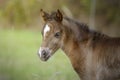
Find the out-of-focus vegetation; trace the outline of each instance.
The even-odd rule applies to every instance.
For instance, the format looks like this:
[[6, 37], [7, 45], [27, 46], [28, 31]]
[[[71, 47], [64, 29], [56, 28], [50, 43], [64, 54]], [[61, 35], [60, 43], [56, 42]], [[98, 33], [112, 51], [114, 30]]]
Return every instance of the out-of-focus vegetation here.
[[[10, 24], [13, 25], [18, 25], [13, 27], [19, 28], [20, 26], [20, 29], [22, 24], [22, 27], [25, 27], [29, 28], [30, 27], [37, 28], [30, 25], [36, 25], [34, 24], [40, 23], [39, 20], [39, 11], [41, 8], [45, 10], [45, 11], [49, 11], [49, 12], [57, 10], [55, 9], [60, 9], [64, 13], [69, 16], [72, 14], [73, 18], [79, 19], [80, 21], [88, 24], [89, 26], [91, 18], [92, 17], [90, 17], [92, 13], [91, 14], [91, 9], [94, 4], [91, 4], [95, 2], [96, 2], [94, 7], [95, 7], [94, 21], [95, 25], [94, 27], [92, 26], [90, 26], [96, 29], [96, 30], [100, 30], [100, 31], [105, 33], [109, 35], [118, 36], [120, 35], [119, 29], [120, 21], [120, 0], [74, 0], [64, 0], [66, 1], [60, 0], [59, 1], [53, 0], [0, 0], [0, 18], [2, 25], [4, 22], [4, 25]], [[4, 26], [0, 26], [1, 28], [6, 27]], [[12, 26], [5, 26], [10, 28]]]
[[60, 9], [64, 15], [74, 18], [89, 25], [90, 28], [93, 28], [108, 35], [113, 36], [120, 36], [120, 0], [0, 0], [0, 80], [79, 80], [77, 75], [74, 71], [70, 63], [68, 58], [62, 53], [64, 52], [59, 51], [47, 62], [45, 63], [39, 60], [38, 56], [37, 55], [37, 51], [40, 46], [41, 40], [40, 30], [41, 24], [39, 12], [41, 8], [42, 9], [48, 12], [54, 11], [58, 9]]

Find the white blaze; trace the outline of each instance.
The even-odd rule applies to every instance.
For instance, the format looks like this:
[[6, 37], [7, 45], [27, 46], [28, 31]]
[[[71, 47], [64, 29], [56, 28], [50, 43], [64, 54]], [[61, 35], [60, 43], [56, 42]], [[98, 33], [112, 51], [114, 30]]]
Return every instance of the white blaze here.
[[44, 29], [44, 39], [46, 35], [46, 33], [50, 31], [50, 27], [46, 24], [46, 25]]

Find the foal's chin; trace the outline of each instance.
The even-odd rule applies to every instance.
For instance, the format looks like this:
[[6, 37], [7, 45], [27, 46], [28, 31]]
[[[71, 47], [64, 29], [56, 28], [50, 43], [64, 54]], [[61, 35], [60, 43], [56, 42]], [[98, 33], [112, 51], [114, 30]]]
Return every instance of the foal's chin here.
[[46, 61], [50, 58], [41, 58], [40, 57], [41, 61]]
[[49, 60], [50, 56], [46, 56], [48, 57], [40, 57], [41, 62], [42, 61], [46, 61]]

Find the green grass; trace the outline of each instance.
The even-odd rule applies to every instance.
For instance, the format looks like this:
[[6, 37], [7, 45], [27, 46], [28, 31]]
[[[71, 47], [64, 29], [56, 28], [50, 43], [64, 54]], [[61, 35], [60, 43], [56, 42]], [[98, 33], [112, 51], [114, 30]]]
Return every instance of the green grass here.
[[41, 41], [41, 37], [40, 32], [28, 30], [0, 30], [0, 80], [79, 80], [78, 76], [77, 75], [74, 71], [69, 61], [69, 60], [61, 50], [57, 51], [47, 62], [42, 62], [37, 55], [37, 52], [40, 46]]

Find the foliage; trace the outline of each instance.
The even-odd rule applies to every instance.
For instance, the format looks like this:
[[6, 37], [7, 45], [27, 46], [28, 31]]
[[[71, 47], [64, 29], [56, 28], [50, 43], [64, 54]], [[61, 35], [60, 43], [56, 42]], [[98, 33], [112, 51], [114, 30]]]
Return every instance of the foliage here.
[[[84, 20], [87, 24], [88, 23], [90, 14], [91, 7], [93, 2], [91, 2], [95, 0], [65, 0], [67, 1], [60, 0], [56, 2], [56, 0], [3, 0], [0, 2], [4, 4], [1, 6], [0, 13], [1, 16], [0, 17], [5, 23], [9, 23], [13, 25], [17, 25], [25, 24], [30, 25], [37, 21], [39, 18], [39, 10], [42, 8], [47, 11], [52, 11], [58, 9], [60, 9], [64, 11], [62, 12], [66, 12], [66, 14], [69, 14], [71, 12], [75, 18], [79, 19], [83, 19], [79, 16], [84, 15], [84, 19], [83, 22]], [[95, 15], [96, 19], [96, 23], [101, 23], [104, 25], [98, 26], [102, 28], [103, 27], [109, 26], [113, 24], [116, 24], [114, 25], [119, 26], [120, 24], [120, 19], [118, 18], [120, 15], [120, 10], [119, 12], [120, 6], [120, 0], [96, 0], [96, 11], [95, 9], [96, 13]], [[66, 10], [69, 10], [69, 12], [65, 11], [64, 7], [68, 9]], [[16, 26], [18, 27], [20, 26]]]
[[36, 9], [36, 4], [35, 0], [28, 0], [30, 1], [24, 0], [9, 0], [11, 1], [7, 1], [6, 6], [3, 7], [5, 8], [1, 10], [2, 12], [2, 16], [4, 20], [5, 18], [5, 21], [7, 21], [11, 24], [19, 24], [17, 25], [23, 24], [27, 24], [31, 23], [34, 19], [34, 17], [36, 17], [34, 13], [36, 12], [35, 9], [36, 11], [35, 7]]

